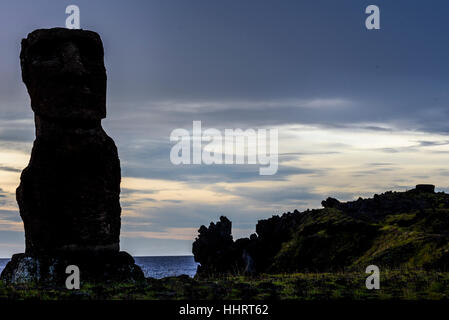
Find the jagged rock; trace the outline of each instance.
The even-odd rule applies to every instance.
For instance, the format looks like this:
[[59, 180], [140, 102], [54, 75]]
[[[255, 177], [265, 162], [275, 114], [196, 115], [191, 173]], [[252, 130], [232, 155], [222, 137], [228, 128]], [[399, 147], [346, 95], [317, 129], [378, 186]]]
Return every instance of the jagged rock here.
[[[106, 72], [103, 60], [103, 47], [99, 35], [90, 31], [55, 28], [36, 30], [23, 39], [20, 57], [22, 77], [31, 98], [31, 106], [35, 114], [36, 135], [29, 164], [23, 171], [16, 195], [25, 229], [26, 247], [25, 256], [16, 256], [2, 274], [2, 278], [11, 280], [17, 278], [13, 273], [25, 269], [36, 278], [46, 278], [48, 272], [38, 271], [33, 266], [44, 265], [53, 258], [57, 260], [56, 265], [63, 264], [73, 255], [86, 269], [80, 271], [86, 275], [97, 274], [94, 270], [100, 267], [129, 265], [130, 269], [138, 271], [125, 273], [132, 279], [140, 270], [131, 259], [123, 259], [126, 253], [119, 253], [120, 220], [121, 208], [119, 203], [121, 174], [117, 149], [114, 142], [104, 131], [100, 120], [106, 116]], [[102, 264], [98, 257], [106, 258]]]
[[340, 201], [337, 200], [337, 199], [330, 197], [326, 198], [328, 199], [322, 201], [321, 203], [324, 208], [338, 208], [339, 204], [340, 206]]
[[[366, 266], [374, 264], [383, 268], [405, 268], [409, 267], [442, 270], [449, 270], [449, 195], [445, 193], [434, 193], [434, 185], [427, 185], [405, 192], [386, 192], [367, 199], [360, 198], [355, 201], [341, 202], [333, 198], [327, 198], [323, 203], [323, 209], [290, 212], [259, 221], [256, 226], [256, 233], [249, 238], [239, 239], [229, 245], [236, 253], [234, 263], [227, 261], [226, 266], [238, 266], [240, 272], [249, 266], [253, 272], [275, 273], [316, 271], [320, 272], [350, 270], [365, 270]], [[196, 255], [202, 257], [202, 268], [207, 270], [209, 261], [207, 257], [208, 253], [214, 251], [206, 240], [197, 250]], [[222, 271], [234, 272], [234, 268]]]
[[197, 269], [197, 276], [206, 276], [237, 271], [240, 264], [242, 253], [238, 251], [231, 234], [232, 224], [226, 217], [221, 216], [219, 222], [215, 223], [211, 222], [208, 228], [203, 225], [198, 229], [199, 234], [192, 246], [192, 251], [196, 262], [200, 263]]

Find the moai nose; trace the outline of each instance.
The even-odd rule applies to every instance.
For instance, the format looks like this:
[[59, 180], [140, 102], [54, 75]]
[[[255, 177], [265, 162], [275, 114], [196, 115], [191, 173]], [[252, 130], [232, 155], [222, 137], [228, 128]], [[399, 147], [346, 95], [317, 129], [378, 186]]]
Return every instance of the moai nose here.
[[82, 61], [80, 51], [77, 45], [71, 42], [66, 42], [62, 47], [61, 53], [63, 65], [63, 72], [72, 74], [80, 76], [87, 72]]

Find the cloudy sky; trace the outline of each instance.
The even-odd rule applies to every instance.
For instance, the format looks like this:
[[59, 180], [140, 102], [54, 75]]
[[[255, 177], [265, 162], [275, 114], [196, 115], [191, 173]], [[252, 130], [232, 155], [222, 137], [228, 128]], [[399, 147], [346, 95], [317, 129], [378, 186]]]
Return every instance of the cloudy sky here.
[[[21, 80], [19, 62], [20, 40], [36, 28], [64, 27], [66, 5], [77, 4], [81, 11], [81, 28], [97, 31], [103, 39], [108, 80], [108, 115], [102, 124], [118, 146], [122, 167], [122, 221], [121, 248], [135, 255], [167, 255], [190, 254], [197, 228], [226, 214], [233, 222], [234, 237], [249, 236], [258, 219], [293, 210], [320, 207], [320, 201], [330, 195], [345, 201], [387, 190], [405, 191], [418, 183], [434, 183], [440, 191], [449, 190], [449, 106], [449, 25], [447, 21], [448, 1], [383, 1], [259, 0], [59, 1], [3, 0], [0, 4], [0, 258], [24, 251], [24, 234], [15, 198], [21, 170], [28, 164], [35, 129], [29, 99]], [[275, 176], [259, 176], [259, 165], [194, 165], [174, 166], [170, 161], [170, 132], [178, 127], [192, 130], [192, 120], [201, 120], [204, 128], [254, 128], [277, 128], [279, 132], [279, 170]], [[381, 30], [369, 31], [365, 29], [365, 7], [377, 3], [381, 12]]]

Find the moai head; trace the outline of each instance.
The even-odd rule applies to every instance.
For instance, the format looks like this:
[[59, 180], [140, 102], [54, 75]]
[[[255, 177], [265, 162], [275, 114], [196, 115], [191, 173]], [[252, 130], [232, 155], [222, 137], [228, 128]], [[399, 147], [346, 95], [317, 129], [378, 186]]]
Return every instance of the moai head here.
[[96, 32], [81, 30], [72, 30], [61, 28], [52, 29], [39, 29], [29, 34], [27, 38], [22, 40], [22, 49], [20, 57], [22, 72], [22, 77], [31, 98], [31, 106], [36, 115], [49, 119], [62, 119], [95, 121], [106, 117], [106, 72], [103, 59], [104, 53], [101, 39]]

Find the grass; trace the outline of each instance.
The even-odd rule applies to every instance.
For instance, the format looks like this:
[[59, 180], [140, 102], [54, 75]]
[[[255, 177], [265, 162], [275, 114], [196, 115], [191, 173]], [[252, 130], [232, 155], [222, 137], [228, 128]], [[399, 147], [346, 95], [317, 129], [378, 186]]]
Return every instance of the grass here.
[[33, 284], [11, 285], [0, 283], [0, 300], [8, 299], [59, 300], [176, 300], [184, 299], [195, 300], [294, 300], [393, 300], [440, 300], [449, 298], [449, 273], [418, 270], [381, 270], [380, 290], [368, 290], [365, 286], [366, 274], [362, 272], [306, 273], [284, 274], [265, 274], [255, 277], [241, 276], [224, 276], [206, 279], [192, 279], [186, 276], [164, 278], [159, 280], [150, 278], [143, 282], [131, 284], [110, 284], [106, 285], [90, 283], [82, 283], [80, 290], [70, 291], [64, 288]]

